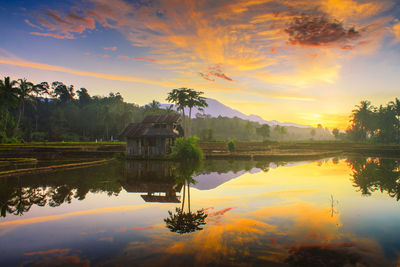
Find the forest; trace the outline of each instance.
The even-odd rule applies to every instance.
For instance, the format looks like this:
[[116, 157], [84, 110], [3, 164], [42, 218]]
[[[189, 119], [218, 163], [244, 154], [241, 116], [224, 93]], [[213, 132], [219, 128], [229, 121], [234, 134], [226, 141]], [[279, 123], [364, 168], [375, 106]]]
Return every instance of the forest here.
[[385, 106], [381, 105], [378, 107], [373, 106], [370, 101], [366, 100], [360, 102], [360, 104], [356, 106], [351, 115], [351, 124], [346, 131], [346, 136], [340, 136], [338, 132], [335, 132], [338, 138], [348, 138], [349, 140], [361, 142], [382, 143], [400, 143], [400, 100], [396, 97], [395, 100], [388, 102]]
[[[161, 104], [155, 100], [144, 106], [125, 102], [120, 93], [110, 93], [106, 96], [91, 95], [87, 89], [83, 88], [76, 90], [73, 85], [68, 85], [58, 81], [35, 84], [24, 79], [12, 80], [6, 76], [0, 83], [0, 143], [14, 143], [38, 141], [113, 141], [118, 140], [119, 135], [128, 123], [139, 122], [147, 115], [170, 113], [175, 112], [172, 105], [167, 108], [161, 108]], [[201, 140], [214, 141], [219, 140], [223, 141], [234, 139], [248, 141], [260, 141], [269, 139], [281, 141], [296, 140], [335, 140], [357, 142], [390, 143], [400, 143], [400, 102], [397, 98], [385, 106], [375, 107], [368, 101], [363, 101], [357, 105], [350, 116], [349, 126], [346, 132], [338, 129], [329, 130], [320, 124], [316, 127], [305, 128], [262, 125], [235, 117], [229, 118], [220, 116], [215, 118], [205, 114], [196, 114], [195, 118], [189, 120], [188, 131], [191, 135], [197, 135]], [[187, 119], [189, 114], [183, 114]]]

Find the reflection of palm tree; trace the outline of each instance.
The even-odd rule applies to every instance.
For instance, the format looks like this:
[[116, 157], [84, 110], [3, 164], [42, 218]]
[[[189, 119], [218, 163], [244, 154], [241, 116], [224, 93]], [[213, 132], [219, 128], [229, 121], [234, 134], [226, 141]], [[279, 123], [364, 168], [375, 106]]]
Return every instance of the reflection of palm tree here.
[[[197, 210], [196, 212], [191, 212], [190, 203], [190, 183], [194, 183], [198, 182], [191, 177], [197, 168], [198, 169], [200, 165], [195, 163], [191, 164], [186, 163], [185, 165], [178, 164], [176, 171], [176, 182], [179, 184], [183, 184], [183, 193], [182, 204], [181, 208], [176, 208], [174, 213], [168, 210], [169, 217], [163, 220], [171, 232], [176, 232], [181, 234], [193, 232], [204, 229], [200, 226], [206, 224], [205, 220], [207, 216], [204, 211], [204, 209]], [[188, 210], [186, 213], [184, 210], [186, 194], [186, 187], [188, 196], [187, 200], [188, 204]]]
[[171, 232], [176, 232], [182, 234], [193, 232], [204, 229], [200, 226], [206, 224], [205, 219], [207, 216], [202, 208], [196, 212], [183, 212], [181, 208], [176, 208], [176, 212], [175, 214], [168, 210], [169, 218], [164, 219], [168, 228], [169, 228]]
[[388, 195], [399, 200], [400, 198], [400, 180], [399, 165], [398, 161], [393, 160], [389, 159], [372, 159], [370, 158], [361, 160], [357, 159], [348, 159], [349, 163], [353, 170], [353, 179], [354, 187], [358, 187], [363, 195], [371, 195], [371, 193], [378, 190], [382, 192], [386, 191]]

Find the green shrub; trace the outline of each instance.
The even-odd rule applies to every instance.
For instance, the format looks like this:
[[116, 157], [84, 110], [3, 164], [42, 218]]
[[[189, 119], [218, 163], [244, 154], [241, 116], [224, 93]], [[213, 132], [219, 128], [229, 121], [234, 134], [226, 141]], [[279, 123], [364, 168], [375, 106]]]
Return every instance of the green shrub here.
[[236, 149], [236, 140], [234, 139], [232, 140], [231, 140], [227, 143], [228, 149], [230, 152], [234, 152]]
[[175, 144], [172, 148], [172, 153], [171, 151], [170, 157], [171, 159], [182, 160], [201, 160], [203, 157], [203, 152], [200, 148], [197, 143], [199, 139], [198, 137], [194, 136], [192, 137], [188, 137], [186, 140], [182, 137], [176, 139]]
[[61, 134], [61, 139], [65, 142], [77, 142], [81, 141], [79, 139], [79, 135], [71, 133], [67, 133], [62, 135]]
[[16, 144], [21, 143], [21, 140], [17, 139], [19, 138], [13, 137], [7, 137], [7, 136], [4, 132], [0, 132], [0, 143], [5, 144]]
[[47, 136], [46, 132], [33, 132], [32, 135], [32, 141], [39, 142], [43, 142], [47, 140]]

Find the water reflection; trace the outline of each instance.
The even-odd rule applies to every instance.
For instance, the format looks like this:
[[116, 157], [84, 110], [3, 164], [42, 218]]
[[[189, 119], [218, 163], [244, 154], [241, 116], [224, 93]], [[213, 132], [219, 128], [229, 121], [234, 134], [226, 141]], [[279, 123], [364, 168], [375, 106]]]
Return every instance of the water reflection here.
[[[179, 162], [174, 164], [175, 166], [175, 180], [179, 185], [183, 186], [183, 195], [182, 204], [181, 208], [177, 207], [175, 208], [175, 212], [168, 211], [169, 217], [164, 219], [167, 227], [171, 232], [176, 232], [182, 234], [198, 231], [203, 229], [201, 226], [206, 224], [205, 220], [208, 215], [204, 213], [204, 209], [200, 209], [195, 212], [191, 212], [190, 185], [197, 182], [194, 178], [193, 180], [193, 175], [202, 168], [202, 162]], [[187, 192], [187, 210], [185, 213], [185, 209], [186, 190]]]
[[390, 197], [394, 198], [398, 201], [400, 198], [400, 183], [399, 162], [398, 160], [379, 158], [349, 158], [347, 160], [353, 171], [353, 179], [352, 180], [355, 187], [364, 195], [368, 196], [378, 190], [381, 192], [386, 192]]
[[[74, 199], [83, 201], [88, 193], [105, 193], [109, 196], [117, 196], [123, 188], [126, 192], [142, 193], [141, 198], [146, 202], [181, 203], [181, 197], [185, 197], [185, 187], [190, 195], [190, 185], [201, 190], [209, 190], [217, 187], [226, 182], [242, 175], [247, 172], [254, 173], [262, 171], [267, 172], [271, 169], [286, 165], [290, 166], [296, 163], [277, 162], [210, 160], [202, 164], [192, 165], [176, 163], [168, 161], [136, 161], [116, 162], [103, 166], [54, 173], [43, 175], [35, 175], [22, 177], [6, 178], [0, 180], [0, 216], [5, 217], [9, 214], [21, 216], [30, 210], [32, 206], [45, 206], [56, 207], [66, 203], [70, 203]], [[352, 170], [352, 179], [354, 187], [364, 195], [368, 196], [376, 191], [385, 192], [396, 200], [400, 200], [400, 177], [398, 160], [377, 158], [348, 158], [347, 161]], [[332, 163], [337, 164], [339, 159], [333, 159]], [[183, 188], [184, 196], [178, 196]], [[199, 184], [194, 182], [193, 177], [199, 180]], [[183, 206], [179, 209], [183, 212]]]
[[123, 188], [130, 193], [148, 193], [141, 196], [145, 202], [180, 203], [179, 196], [176, 195], [182, 190], [182, 185], [176, 182], [173, 165], [172, 162], [166, 161], [127, 161], [125, 164], [125, 177], [120, 182]]
[[69, 172], [59, 172], [43, 175], [34, 175], [30, 176], [6, 178], [0, 179], [0, 199], [1, 217], [5, 217], [9, 214], [18, 215], [22, 215], [30, 210], [32, 206], [45, 206], [56, 207], [66, 203], [71, 203], [72, 199], [83, 200], [89, 192], [94, 193], [106, 193], [110, 196], [117, 196], [121, 190], [121, 186], [118, 180], [120, 176], [122, 168], [121, 162], [116, 164], [68, 171]]
[[[143, 266], [177, 265], [216, 266], [244, 265], [269, 266], [353, 266], [392, 266], [397, 261], [400, 250], [398, 203], [385, 194], [372, 198], [362, 198], [349, 181], [350, 173], [355, 187], [360, 189], [360, 181], [370, 180], [367, 187], [370, 195], [373, 191], [396, 192], [387, 185], [398, 181], [398, 162], [391, 163], [381, 159], [335, 159], [309, 162], [303, 162], [207, 161], [199, 165], [193, 165], [159, 161], [136, 161], [118, 162], [89, 169], [0, 180], [0, 198], [3, 218], [0, 218], [0, 266], [18, 266], [27, 261], [32, 265], [45, 262], [46, 258], [54, 255], [53, 259], [77, 256], [76, 263], [84, 262], [96, 266], [129, 266], [133, 263]], [[12, 218], [12, 213], [22, 218]], [[32, 206], [42, 206], [38, 210]]]

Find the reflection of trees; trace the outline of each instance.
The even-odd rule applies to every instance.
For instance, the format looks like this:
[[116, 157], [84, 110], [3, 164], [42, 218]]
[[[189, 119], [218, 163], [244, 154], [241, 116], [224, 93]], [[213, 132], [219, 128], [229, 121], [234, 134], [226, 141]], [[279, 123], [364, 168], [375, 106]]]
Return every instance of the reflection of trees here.
[[176, 209], [176, 213], [172, 213], [171, 211], [168, 211], [169, 215], [169, 218], [164, 219], [168, 228], [169, 228], [171, 232], [176, 232], [180, 234], [189, 233], [204, 229], [200, 225], [205, 225], [205, 218], [208, 216], [205, 214], [203, 209], [199, 210], [196, 212], [183, 212], [183, 210], [177, 207]]
[[[175, 178], [178, 185], [183, 185], [183, 193], [182, 204], [181, 208], [177, 207], [174, 212], [168, 211], [169, 217], [164, 219], [167, 227], [172, 232], [176, 232], [180, 234], [195, 232], [203, 229], [201, 226], [206, 224], [205, 220], [207, 216], [204, 211], [204, 209], [197, 210], [196, 212], [192, 212], [190, 206], [190, 183], [197, 183], [192, 177], [197, 170], [201, 169], [202, 165], [201, 162], [193, 162], [189, 163], [185, 162], [186, 163], [177, 163], [175, 167]], [[188, 205], [187, 203], [188, 211], [184, 212], [186, 194], [186, 190], [188, 195], [187, 199]]]
[[70, 203], [74, 199], [83, 200], [89, 192], [95, 193], [100, 192], [105, 192], [109, 195], [116, 195], [121, 191], [121, 187], [118, 181], [122, 169], [120, 165], [115, 163], [112, 165], [107, 165], [68, 171], [22, 177], [5, 178], [0, 180], [0, 216], [5, 218], [7, 214], [22, 215], [29, 211], [32, 206], [45, 206], [46, 204], [52, 207], [56, 207], [66, 203]]
[[389, 196], [397, 199], [395, 200], [400, 200], [400, 185], [399, 162], [393, 159], [369, 158], [357, 159], [348, 159], [349, 164], [353, 170], [353, 179], [354, 187], [360, 188], [359, 189], [363, 195], [371, 195], [371, 193], [378, 190], [381, 192], [387, 192]]
[[289, 256], [285, 259], [285, 263], [289, 264], [289, 266], [330, 266], [334, 267], [339, 266], [389, 266], [385, 264], [383, 259], [379, 258], [376, 253], [370, 253], [369, 250], [357, 246], [353, 243], [349, 242], [337, 244], [305, 244], [298, 246], [292, 246], [288, 247], [289, 252]]

